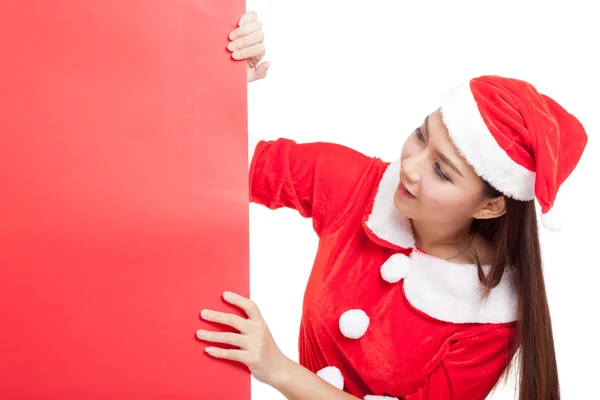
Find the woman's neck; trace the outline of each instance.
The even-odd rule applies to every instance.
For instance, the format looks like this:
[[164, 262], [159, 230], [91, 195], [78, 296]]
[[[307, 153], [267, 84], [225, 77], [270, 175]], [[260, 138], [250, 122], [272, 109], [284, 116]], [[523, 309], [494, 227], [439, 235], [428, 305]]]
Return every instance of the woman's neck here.
[[421, 221], [411, 220], [412, 228], [416, 247], [427, 254], [435, 257], [444, 259], [456, 256], [461, 249], [461, 246], [470, 245], [472, 238], [471, 221], [467, 221], [463, 224], [458, 225], [454, 224], [438, 224], [426, 223]]

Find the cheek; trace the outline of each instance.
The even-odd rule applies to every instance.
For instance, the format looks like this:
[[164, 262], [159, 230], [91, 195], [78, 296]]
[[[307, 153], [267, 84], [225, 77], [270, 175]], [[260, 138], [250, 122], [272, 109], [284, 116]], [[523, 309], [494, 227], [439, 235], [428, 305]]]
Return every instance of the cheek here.
[[419, 198], [422, 208], [427, 210], [428, 214], [440, 216], [446, 219], [463, 218], [472, 215], [472, 203], [464, 192], [455, 186], [437, 179], [429, 175], [421, 186], [420, 196]]
[[414, 142], [415, 141], [410, 139], [413, 137], [409, 137], [404, 143], [402, 147], [401, 154], [401, 158], [400, 156], [401, 161], [404, 161], [407, 157], [411, 157], [413, 155], [417, 153], [418, 147]]

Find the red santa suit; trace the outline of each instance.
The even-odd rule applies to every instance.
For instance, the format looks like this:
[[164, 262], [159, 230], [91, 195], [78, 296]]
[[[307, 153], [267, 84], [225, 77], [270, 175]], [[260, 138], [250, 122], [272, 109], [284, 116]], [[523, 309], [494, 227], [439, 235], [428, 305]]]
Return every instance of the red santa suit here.
[[456, 264], [415, 251], [410, 222], [397, 212], [393, 203], [394, 193], [399, 183], [400, 162], [387, 163], [375, 158], [370, 158], [343, 146], [325, 143], [299, 144], [283, 138], [273, 142], [261, 142], [256, 146], [250, 170], [251, 201], [273, 208], [291, 207], [305, 217], [312, 217], [314, 228], [319, 237], [319, 247], [305, 293], [299, 343], [300, 364], [316, 373], [330, 367], [321, 373], [324, 378], [357, 397], [376, 394], [408, 399], [483, 399], [494, 385], [513, 355], [516, 299], [511, 279], [508, 275], [485, 302], [481, 302], [477, 266]]
[[[299, 340], [300, 363], [332, 384], [355, 396], [368, 399], [386, 396], [408, 400], [458, 399], [465, 400], [485, 399], [515, 354], [517, 296], [513, 272], [508, 267], [499, 285], [493, 288], [488, 298], [482, 301], [477, 266], [455, 263], [427, 255], [415, 248], [410, 221], [398, 212], [393, 203], [394, 194], [399, 183], [400, 160], [391, 163], [369, 157], [343, 146], [329, 143], [298, 144], [286, 139], [250, 143], [249, 174], [250, 200], [273, 209], [284, 207], [296, 209], [302, 217], [312, 218], [314, 229], [319, 238], [318, 250], [305, 292]], [[460, 130], [446, 121], [449, 129]]]

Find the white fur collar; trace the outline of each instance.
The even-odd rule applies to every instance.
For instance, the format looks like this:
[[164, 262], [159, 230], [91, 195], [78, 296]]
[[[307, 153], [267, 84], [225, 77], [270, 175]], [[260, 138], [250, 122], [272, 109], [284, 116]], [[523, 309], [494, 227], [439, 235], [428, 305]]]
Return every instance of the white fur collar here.
[[[478, 278], [477, 265], [459, 264], [428, 256], [418, 251], [412, 251], [411, 256], [411, 266], [404, 280], [404, 290], [407, 299], [414, 307], [439, 320], [456, 323], [504, 323], [516, 321], [517, 301], [514, 284], [514, 273], [510, 270], [506, 270], [500, 282], [485, 300], [481, 299], [481, 285]], [[488, 272], [490, 266], [482, 266], [484, 273]]]
[[371, 213], [365, 221], [364, 226], [373, 235], [387, 243], [402, 248], [412, 248], [415, 244], [410, 220], [398, 212], [393, 203], [394, 195], [399, 183], [400, 165], [400, 159], [388, 165], [381, 179], [374, 201], [373, 207]]
[[[517, 301], [513, 273], [507, 269], [499, 285], [493, 289], [487, 299], [481, 301], [481, 285], [478, 278], [477, 266], [472, 264], [458, 264], [427, 255], [413, 248], [415, 244], [410, 221], [397, 211], [393, 203], [393, 197], [399, 183], [400, 161], [398, 160], [389, 165], [382, 177], [374, 201], [371, 213], [365, 220], [363, 226], [371, 238], [378, 243], [396, 249], [411, 249], [410, 263], [406, 264], [398, 254], [391, 257], [385, 264], [401, 262], [404, 266], [399, 269], [404, 280], [404, 289], [407, 299], [414, 307], [439, 320], [456, 323], [503, 323], [516, 321]], [[489, 266], [483, 266], [484, 273], [489, 270]]]

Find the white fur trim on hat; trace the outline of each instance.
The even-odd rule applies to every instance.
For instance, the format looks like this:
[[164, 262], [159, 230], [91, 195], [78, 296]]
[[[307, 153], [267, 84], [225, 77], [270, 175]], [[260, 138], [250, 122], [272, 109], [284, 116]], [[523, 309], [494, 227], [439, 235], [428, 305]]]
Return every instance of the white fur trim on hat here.
[[389, 257], [380, 268], [381, 275], [384, 280], [390, 283], [395, 283], [399, 281], [405, 277], [409, 269], [410, 265], [410, 258], [402, 253], [397, 253]]
[[352, 339], [357, 339], [363, 336], [366, 332], [370, 323], [370, 319], [364, 311], [359, 309], [354, 309], [344, 312], [339, 320], [339, 326], [342, 333], [345, 336]]
[[472, 165], [476, 173], [502, 193], [518, 200], [531, 200], [535, 198], [534, 189], [536, 174], [516, 162], [509, 157], [505, 150], [501, 148], [484, 122], [472, 93], [469, 83], [463, 83], [447, 93], [442, 100], [441, 111], [443, 121], [453, 142], [468, 163]]
[[344, 380], [343, 376], [338, 368], [333, 366], [329, 366], [324, 368], [317, 372], [318, 376], [327, 382], [342, 391], [344, 387]]
[[398, 398], [394, 397], [384, 396], [366, 395], [364, 398], [364, 400], [399, 400]]

